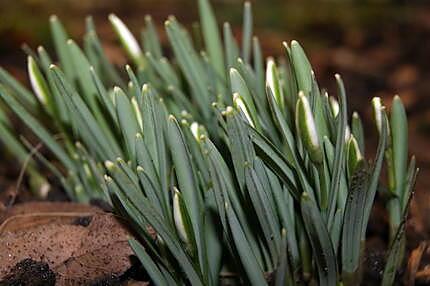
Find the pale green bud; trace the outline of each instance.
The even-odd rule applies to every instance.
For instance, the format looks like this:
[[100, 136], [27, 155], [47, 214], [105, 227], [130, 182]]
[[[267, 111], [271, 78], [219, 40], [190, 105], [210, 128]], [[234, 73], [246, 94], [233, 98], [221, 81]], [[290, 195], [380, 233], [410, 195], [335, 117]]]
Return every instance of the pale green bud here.
[[347, 143], [347, 166], [349, 175], [352, 175], [356, 170], [360, 163], [362, 163], [364, 159], [361, 153], [360, 149], [356, 140], [354, 136], [352, 135], [351, 135]]
[[267, 60], [266, 73], [266, 84], [270, 89], [274, 97], [276, 102], [279, 107], [283, 108], [284, 104], [284, 98], [282, 88], [280, 82], [279, 74], [275, 62], [273, 58], [268, 58]]
[[34, 59], [30, 56], [29, 56], [27, 60], [27, 67], [31, 85], [40, 103], [46, 107], [48, 101], [49, 93], [47, 85], [43, 77], [41, 72]]
[[382, 102], [380, 97], [374, 97], [372, 100], [372, 115], [377, 129], [379, 133], [381, 133], [382, 127], [382, 109], [383, 107]]
[[251, 126], [255, 128], [255, 124], [254, 123], [247, 107], [241, 96], [237, 93], [234, 93], [233, 96], [233, 100], [235, 107], [239, 110], [244, 114], [246, 119]]
[[331, 109], [334, 117], [336, 118], [338, 115], [340, 110], [340, 106], [338, 101], [332, 96], [330, 96], [329, 99]]
[[323, 157], [321, 146], [319, 140], [318, 134], [315, 123], [308, 99], [303, 92], [299, 92], [299, 98], [297, 102], [296, 109], [296, 125], [298, 133], [303, 143], [303, 144], [309, 155], [311, 160], [315, 163], [318, 164], [322, 163]]
[[136, 39], [132, 34], [125, 24], [114, 14], [110, 14], [109, 19], [116, 33], [130, 58], [138, 65], [140, 66], [144, 65], [142, 51]]
[[183, 209], [181, 206], [181, 199], [182, 201], [181, 195], [179, 191], [175, 186], [173, 189], [174, 192], [173, 197], [173, 212], [174, 222], [179, 235], [182, 241], [188, 243], [189, 241], [188, 235], [185, 226], [185, 220], [184, 218], [185, 214], [183, 213]]
[[131, 103], [136, 116], [136, 118], [138, 122], [140, 129], [143, 130], [143, 121], [141, 112], [136, 99], [137, 98], [133, 97], [131, 99]]

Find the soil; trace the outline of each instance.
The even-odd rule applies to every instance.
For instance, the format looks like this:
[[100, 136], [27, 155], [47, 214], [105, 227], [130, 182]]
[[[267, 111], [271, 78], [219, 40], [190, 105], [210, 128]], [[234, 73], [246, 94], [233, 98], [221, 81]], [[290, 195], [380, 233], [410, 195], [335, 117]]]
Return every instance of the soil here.
[[37, 261], [28, 258], [22, 260], [15, 265], [11, 272], [4, 280], [6, 282], [0, 282], [0, 285], [5, 286], [19, 286], [23, 285], [44, 286], [51, 286], [55, 285], [55, 273], [50, 269], [48, 264], [43, 262]]

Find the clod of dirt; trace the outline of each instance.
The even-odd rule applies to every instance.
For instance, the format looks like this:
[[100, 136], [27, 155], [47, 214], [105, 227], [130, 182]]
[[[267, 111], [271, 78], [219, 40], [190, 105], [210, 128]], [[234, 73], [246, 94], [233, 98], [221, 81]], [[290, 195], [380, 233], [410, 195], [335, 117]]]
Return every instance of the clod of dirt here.
[[124, 274], [132, 265], [130, 258], [133, 254], [127, 240], [132, 236], [128, 231], [114, 215], [103, 212], [97, 208], [73, 204], [77, 207], [72, 207], [64, 203], [44, 203], [40, 205], [32, 203], [28, 207], [24, 206], [10, 209], [0, 222], [0, 285], [28, 285], [26, 284], [3, 284], [15, 281], [10, 277], [16, 277], [17, 267], [24, 261], [32, 261], [41, 265], [46, 265], [45, 269], [51, 271], [56, 279], [56, 285], [119, 285], [111, 284]]
[[56, 279], [55, 274], [49, 267], [47, 263], [40, 262], [29, 259], [24, 259], [16, 264], [11, 270], [11, 274], [4, 279], [4, 282], [0, 282], [0, 286], [51, 286], [55, 285]]
[[92, 219], [92, 216], [82, 216], [84, 217], [79, 217], [75, 219], [72, 223], [72, 224], [77, 225], [83, 226], [85, 227], [89, 225]]
[[90, 286], [117, 286], [121, 285], [121, 281], [119, 277], [114, 275], [109, 275], [111, 276], [103, 277], [91, 283]]

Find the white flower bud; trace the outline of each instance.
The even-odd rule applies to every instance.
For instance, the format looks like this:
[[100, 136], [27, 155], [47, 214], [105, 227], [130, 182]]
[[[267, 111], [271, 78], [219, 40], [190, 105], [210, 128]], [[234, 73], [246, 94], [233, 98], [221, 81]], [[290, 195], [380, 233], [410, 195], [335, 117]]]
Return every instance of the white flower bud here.
[[142, 51], [137, 41], [125, 24], [114, 14], [110, 14], [109, 19], [122, 44], [126, 50], [129, 55], [137, 65], [143, 65], [143, 60], [142, 62], [143, 56]]
[[332, 96], [330, 96], [329, 99], [330, 104], [333, 115], [336, 118], [338, 116], [340, 109], [339, 102]]
[[132, 97], [131, 102], [132, 106], [136, 116], [136, 118], [138, 122], [140, 129], [143, 130], [143, 121], [141, 112], [136, 99], [135, 97]]
[[351, 134], [350, 138], [347, 143], [347, 164], [348, 172], [351, 176], [355, 171], [356, 169], [359, 165], [364, 159], [361, 153], [360, 149], [356, 140], [354, 136], [352, 135]]
[[253, 127], [255, 127], [254, 123], [247, 107], [245, 103], [238, 93], [234, 93], [233, 96], [233, 101], [235, 105], [235, 107], [241, 111], [245, 116], [249, 124]]
[[266, 84], [270, 89], [273, 95], [278, 106], [281, 108], [284, 106], [284, 102], [283, 93], [280, 83], [279, 75], [275, 62], [273, 58], [268, 58], [267, 60], [266, 73]]
[[382, 127], [382, 106], [383, 108], [382, 102], [380, 97], [374, 97], [372, 100], [373, 114], [373, 118], [377, 129], [379, 133], [381, 133]]
[[307, 98], [303, 92], [299, 92], [299, 98], [297, 102], [296, 109], [296, 126], [300, 137], [302, 141], [304, 146], [313, 162], [318, 164], [322, 162], [323, 156], [316, 127], [313, 115], [310, 106], [309, 102]]
[[48, 88], [40, 70], [39, 69], [34, 59], [30, 56], [29, 56], [27, 60], [27, 67], [31, 85], [35, 93], [35, 94], [42, 105], [46, 106], [47, 104], [49, 94]]
[[175, 186], [173, 189], [174, 192], [173, 197], [173, 213], [175, 225], [179, 235], [181, 239], [182, 240], [187, 243], [189, 242], [188, 236], [186, 231], [184, 222], [183, 211], [181, 207], [181, 201], [180, 203], [181, 197], [181, 195], [179, 191]]

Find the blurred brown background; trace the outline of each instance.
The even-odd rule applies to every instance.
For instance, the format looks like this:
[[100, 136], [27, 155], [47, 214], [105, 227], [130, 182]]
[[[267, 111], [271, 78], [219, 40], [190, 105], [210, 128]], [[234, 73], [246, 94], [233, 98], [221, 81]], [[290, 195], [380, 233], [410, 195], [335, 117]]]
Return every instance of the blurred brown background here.
[[[321, 85], [334, 92], [333, 75], [336, 71], [343, 76], [347, 89], [350, 108], [360, 111], [371, 130], [369, 100], [374, 96], [381, 96], [389, 107], [392, 95], [399, 94], [407, 107], [410, 124], [410, 152], [416, 154], [421, 171], [417, 185], [417, 192], [412, 209], [412, 217], [409, 226], [414, 241], [428, 238], [430, 227], [430, 198], [428, 189], [430, 170], [430, 39], [430, 1], [395, 1], [391, 0], [357, 1], [306, 1], [258, 0], [253, 2], [255, 34], [261, 39], [265, 55], [283, 55], [281, 41], [295, 39], [302, 43], [310, 58]], [[97, 25], [98, 32], [108, 54], [116, 64], [123, 64], [125, 60], [108, 23], [107, 15], [113, 12], [122, 18], [137, 36], [146, 14], [151, 14], [157, 24], [163, 38], [163, 21], [172, 13], [182, 22], [189, 25], [198, 19], [197, 0], [96, 0], [89, 1], [65, 0], [60, 1], [36, 0], [0, 0], [0, 64], [19, 78], [26, 82], [25, 57], [20, 47], [24, 42], [33, 48], [42, 45], [51, 50], [48, 18], [52, 14], [59, 16], [74, 39], [80, 39], [84, 29], [85, 16], [92, 15]], [[219, 22], [229, 21], [232, 25], [236, 36], [240, 38], [242, 18], [242, 1], [236, 0], [212, 0]], [[369, 144], [373, 143], [373, 133], [369, 132]]]

